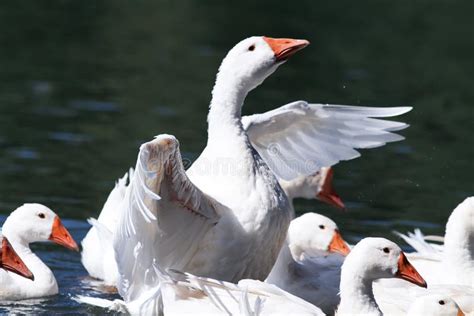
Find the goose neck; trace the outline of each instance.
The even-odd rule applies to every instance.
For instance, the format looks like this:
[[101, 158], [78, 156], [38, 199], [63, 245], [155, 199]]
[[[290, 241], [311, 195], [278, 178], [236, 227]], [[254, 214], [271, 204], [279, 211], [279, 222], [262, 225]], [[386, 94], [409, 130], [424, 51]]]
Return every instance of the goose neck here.
[[366, 313], [372, 315], [380, 315], [382, 314], [375, 300], [372, 287], [373, 283], [373, 279], [365, 275], [353, 270], [343, 266], [341, 273], [340, 292], [341, 302], [338, 310], [338, 314], [345, 314], [349, 312], [354, 314], [361, 313]]
[[52, 272], [49, 268], [30, 248], [28, 243], [23, 240], [14, 238], [13, 240], [9, 239], [10, 243], [24, 263], [30, 270], [33, 274], [35, 278], [33, 282], [37, 286], [50, 286], [55, 284], [56, 282]]
[[246, 89], [233, 78], [226, 76], [218, 75], [212, 94], [212, 99], [210, 105], [210, 109], [208, 117], [208, 125], [209, 141], [211, 142], [215, 140], [228, 140], [230, 136], [243, 134], [243, 129], [241, 121], [241, 109], [247, 93]]
[[288, 240], [285, 240], [285, 242], [280, 250], [279, 254], [275, 263], [271, 271], [266, 280], [266, 282], [272, 284], [279, 285], [278, 283], [282, 281], [287, 273], [288, 267], [294, 260], [289, 247]]
[[461, 230], [447, 230], [445, 237], [445, 242], [443, 256], [443, 261], [446, 266], [455, 270], [462, 267], [466, 267], [466, 268], [474, 266], [473, 264], [474, 260], [474, 236], [465, 231]]

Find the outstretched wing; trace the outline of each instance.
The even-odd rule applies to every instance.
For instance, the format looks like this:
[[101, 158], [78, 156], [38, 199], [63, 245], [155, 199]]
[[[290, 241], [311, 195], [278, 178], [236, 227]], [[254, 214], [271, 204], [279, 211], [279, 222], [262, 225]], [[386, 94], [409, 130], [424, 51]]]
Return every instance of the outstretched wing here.
[[153, 140], [141, 146], [137, 161], [136, 168], [127, 190], [121, 212], [121, 217], [115, 238], [114, 245], [119, 273], [118, 291], [127, 302], [136, 299], [142, 294], [158, 288], [161, 279], [159, 271], [163, 271], [167, 268], [183, 269], [196, 251], [200, 241], [206, 232], [218, 222], [219, 216], [216, 212], [216, 204], [191, 183], [186, 174], [181, 159], [178, 142], [175, 137], [168, 135], [160, 135]]
[[300, 175], [308, 175], [323, 167], [329, 167], [342, 160], [348, 160], [361, 156], [355, 148], [373, 148], [381, 146], [387, 143], [404, 139], [403, 137], [392, 132], [408, 127], [405, 123], [376, 119], [380, 117], [389, 117], [403, 114], [411, 110], [411, 107], [392, 107], [388, 108], [314, 104], [310, 104], [304, 101], [297, 101], [265, 113], [242, 117], [242, 124], [247, 131], [249, 138], [255, 148], [278, 177], [288, 181]]

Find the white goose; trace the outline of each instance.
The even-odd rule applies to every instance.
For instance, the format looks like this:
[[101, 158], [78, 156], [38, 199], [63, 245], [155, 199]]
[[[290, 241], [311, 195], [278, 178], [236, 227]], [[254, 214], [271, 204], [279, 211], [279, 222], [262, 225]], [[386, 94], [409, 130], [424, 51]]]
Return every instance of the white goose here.
[[[8, 240], [8, 239], [0, 235], [0, 244], [1, 242], [0, 251], [0, 270], [4, 271], [8, 273], [7, 271], [17, 274], [25, 278], [29, 279], [34, 280], [34, 276], [30, 270], [26, 266], [22, 260], [15, 251]], [[4, 279], [0, 279], [0, 284], [2, 284], [3, 280]]]
[[418, 298], [414, 302], [410, 307], [407, 314], [409, 316], [418, 316], [422, 315], [439, 316], [464, 316], [464, 314], [454, 300], [447, 296], [439, 295], [427, 295]]
[[288, 235], [275, 264], [265, 282], [275, 285], [282, 289], [307, 301], [320, 308], [327, 314], [333, 313], [339, 303], [339, 288], [341, 268], [345, 257], [350, 251], [340, 233], [336, 224], [330, 219], [322, 215], [314, 213], [307, 213], [291, 221], [288, 231]]
[[141, 146], [134, 175], [127, 190], [119, 226], [115, 237], [114, 244], [119, 274], [118, 290], [127, 302], [138, 300], [149, 291], [158, 287], [160, 280], [152, 267], [158, 265], [163, 269], [173, 268], [226, 281], [237, 281], [243, 278], [265, 279], [274, 263], [285, 238], [292, 212], [290, 202], [279, 184], [276, 176], [285, 180], [290, 180], [300, 175], [311, 174], [322, 167], [359, 156], [355, 148], [371, 148], [403, 138], [390, 132], [407, 126], [401, 123], [370, 118], [392, 116], [406, 113], [411, 108], [373, 108], [314, 104], [298, 101], [266, 113], [241, 118], [241, 108], [247, 94], [262, 82], [292, 55], [309, 44], [306, 40], [276, 39], [264, 37], [252, 37], [244, 40], [231, 49], [220, 66], [213, 92], [208, 119], [208, 143], [203, 152], [186, 173], [182, 164], [178, 142], [172, 135], [161, 135]]
[[58, 216], [51, 210], [45, 206], [40, 204], [24, 204], [11, 213], [3, 225], [2, 230], [3, 236], [9, 240], [13, 248], [34, 275], [34, 280], [26, 278], [0, 270], [0, 299], [7, 300], [18, 300], [32, 298], [36, 298], [58, 294], [58, 286], [55, 278], [52, 272], [31, 250], [29, 246], [30, 243], [42, 241], [52, 241], [67, 248], [78, 251], [77, 245], [67, 230], [62, 224]]
[[[91, 218], [87, 220], [92, 226], [82, 241], [82, 262], [91, 277], [101, 280], [104, 285], [111, 286], [116, 286], [118, 278], [118, 272], [113, 245], [113, 237], [118, 223], [120, 206], [125, 196], [125, 192], [127, 187], [127, 179], [132, 177], [133, 173], [133, 168], [120, 179], [119, 179], [110, 193], [97, 219]], [[333, 172], [332, 167], [323, 167], [315, 173], [307, 176], [301, 176], [289, 181], [280, 180], [280, 184], [283, 189], [291, 201], [296, 198], [317, 199], [339, 208], [345, 207], [341, 199], [332, 186]]]
[[[420, 251], [407, 255], [416, 268], [423, 274], [429, 285], [429, 289], [425, 290], [392, 280], [380, 280], [374, 284], [374, 293], [383, 306], [396, 306], [401, 299], [405, 300], [407, 307], [417, 297], [429, 294], [440, 294], [448, 296], [454, 299], [466, 314], [474, 313], [474, 257], [474, 197], [469, 197], [456, 207], [450, 216], [446, 225], [445, 244], [441, 249], [425, 242], [420, 234], [416, 234], [412, 237], [398, 234]], [[406, 312], [406, 308], [402, 308], [400, 312]]]
[[383, 238], [365, 238], [354, 247], [346, 258], [342, 266], [340, 289], [341, 302], [337, 310], [336, 315], [382, 315], [382, 311], [388, 315], [391, 311], [381, 310], [374, 296], [372, 289], [373, 282], [382, 278], [400, 278], [422, 287], [426, 288], [427, 284], [412, 265], [411, 265], [402, 251], [396, 244]]
[[424, 274], [429, 284], [450, 284], [463, 285], [474, 287], [474, 197], [467, 198], [454, 209], [448, 220], [446, 227], [446, 232], [444, 238], [444, 245], [441, 249], [429, 244], [418, 234], [412, 237], [399, 234], [406, 242], [420, 250], [409, 255], [416, 268]]
[[[172, 271], [169, 275], [157, 269], [157, 275], [161, 278], [160, 289], [150, 290], [138, 300], [126, 303], [120, 300], [110, 301], [96, 298], [80, 296], [75, 298], [78, 302], [99, 306], [117, 311], [127, 311], [133, 315], [141, 314], [146, 315], [157, 314], [160, 310], [165, 315], [236, 315], [243, 314], [266, 315], [325, 315], [320, 309], [313, 305], [284, 291], [273, 285], [254, 280], [242, 280], [237, 284]], [[382, 315], [371, 295], [371, 284], [373, 280], [383, 277], [388, 278], [401, 278], [422, 286], [426, 286], [425, 282], [408, 261], [397, 245], [385, 239], [379, 238], [366, 238], [357, 244], [347, 258], [342, 268], [341, 285], [341, 303], [338, 310], [338, 314], [349, 314]]]
[[[133, 167], [129, 172], [119, 179], [110, 193], [97, 219], [91, 218], [87, 220], [92, 226], [82, 241], [82, 262], [91, 277], [101, 280], [104, 285], [111, 286], [116, 286], [118, 278], [118, 271], [115, 259], [115, 253], [113, 247], [113, 235], [118, 224], [120, 205], [124, 198], [127, 185], [127, 179], [132, 177], [133, 173]], [[318, 199], [339, 208], [345, 207], [341, 199], [332, 186], [333, 172], [331, 167], [323, 167], [314, 174], [306, 176], [301, 176], [293, 180], [287, 181], [281, 180], [280, 184], [290, 200], [297, 198]]]

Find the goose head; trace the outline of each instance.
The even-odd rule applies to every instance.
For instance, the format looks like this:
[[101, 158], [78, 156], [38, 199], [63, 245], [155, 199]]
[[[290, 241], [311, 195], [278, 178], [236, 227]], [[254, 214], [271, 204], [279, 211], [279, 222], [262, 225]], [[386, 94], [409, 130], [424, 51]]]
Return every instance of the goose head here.
[[308, 253], [321, 251], [328, 252], [333, 252], [341, 254], [345, 256], [350, 252], [350, 249], [342, 237], [335, 222], [328, 218], [322, 215], [314, 213], [306, 213], [291, 221], [288, 231], [288, 245], [293, 257], [300, 257], [304, 252]]
[[398, 245], [384, 238], [364, 238], [351, 251], [347, 257], [342, 267], [342, 277], [348, 281], [352, 280], [356, 277], [363, 280], [362, 282], [371, 284], [374, 280], [382, 278], [400, 278], [422, 287], [427, 287], [426, 281], [422, 277], [410, 263]]
[[61, 222], [60, 218], [50, 209], [44, 205], [33, 203], [29, 203], [21, 206], [11, 213], [5, 222], [2, 228], [2, 233], [12, 241], [18, 240], [26, 244], [42, 241], [52, 241], [69, 249], [78, 251], [79, 249], [76, 243], [68, 231]]
[[283, 38], [273, 38], [262, 36], [254, 36], [243, 40], [233, 47], [228, 53], [224, 59], [219, 69], [218, 80], [222, 78], [229, 83], [235, 85], [245, 92], [249, 92], [260, 84], [290, 57], [300, 50], [307, 46], [310, 43], [306, 40]]
[[449, 297], [445, 295], [437, 295], [433, 294], [417, 298], [412, 304], [407, 314], [409, 316], [425, 315], [438, 316], [464, 316], [464, 314], [454, 300]]
[[333, 187], [332, 183], [333, 177], [333, 169], [330, 167], [324, 167], [319, 171], [321, 180], [320, 181], [319, 190], [317, 191], [316, 198], [324, 202], [334, 206], [341, 209], [345, 209], [345, 205], [340, 197], [336, 192]]
[[10, 243], [7, 238], [2, 238], [0, 250], [0, 268], [7, 270], [34, 281], [34, 277], [32, 273], [27, 267], [22, 260], [15, 251]]

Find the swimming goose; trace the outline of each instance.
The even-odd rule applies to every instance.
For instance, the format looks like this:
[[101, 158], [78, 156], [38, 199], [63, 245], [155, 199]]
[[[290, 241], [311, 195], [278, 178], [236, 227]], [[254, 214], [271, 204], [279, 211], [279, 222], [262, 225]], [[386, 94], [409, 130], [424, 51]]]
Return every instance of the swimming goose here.
[[[342, 266], [341, 273], [340, 294], [341, 302], [337, 310], [336, 315], [383, 315], [375, 298], [372, 289], [372, 285], [374, 281], [382, 278], [399, 278], [410, 282], [416, 285], [426, 288], [427, 285], [425, 281], [407, 259], [405, 255], [395, 243], [383, 238], [365, 238], [354, 247], [346, 258]], [[382, 311], [389, 314], [389, 311]]]
[[[88, 221], [92, 226], [82, 241], [82, 263], [91, 277], [102, 281], [103, 284], [109, 286], [116, 286], [118, 277], [118, 273], [113, 246], [113, 235], [117, 226], [119, 217], [117, 215], [120, 210], [120, 204], [123, 200], [127, 186], [127, 179], [133, 175], [133, 168], [117, 181], [114, 188], [110, 193], [97, 219], [89, 217]], [[280, 184], [290, 200], [295, 198], [318, 199], [339, 208], [344, 208], [344, 204], [333, 188], [332, 183], [333, 173], [332, 168], [323, 167], [314, 174], [307, 176], [302, 176], [290, 181], [281, 180]]]
[[[474, 197], [469, 197], [457, 206], [449, 217], [446, 227], [445, 244], [440, 248], [425, 242], [420, 232], [411, 237], [400, 234], [404, 239], [420, 251], [406, 255], [412, 263], [423, 275], [430, 286], [428, 290], [421, 289], [395, 280], [380, 280], [373, 285], [376, 298], [385, 306], [397, 305], [402, 298], [406, 302], [405, 307], [409, 305], [417, 297], [429, 294], [440, 294], [448, 296], [454, 299], [466, 314], [474, 312], [474, 266]], [[402, 308], [400, 312], [406, 312], [406, 308]]]
[[444, 244], [441, 249], [425, 242], [420, 236], [420, 234], [411, 237], [399, 234], [403, 239], [420, 250], [420, 251], [410, 254], [411, 261], [426, 277], [427, 281], [431, 284], [450, 284], [463, 285], [474, 287], [474, 197], [468, 197], [454, 209], [447, 222], [446, 227], [446, 232], [444, 238]]
[[52, 241], [69, 249], [77, 251], [79, 250], [77, 245], [70, 234], [61, 222], [60, 218], [51, 210], [45, 206], [40, 204], [24, 204], [11, 213], [5, 221], [2, 228], [2, 235], [9, 240], [13, 248], [34, 275], [34, 280], [32, 280], [0, 270], [0, 299], [7, 300], [18, 300], [32, 298], [36, 298], [58, 294], [58, 286], [55, 278], [52, 272], [31, 250], [29, 246], [30, 243], [42, 241]]
[[376, 108], [314, 104], [298, 101], [263, 114], [241, 117], [241, 108], [248, 93], [260, 84], [292, 55], [309, 44], [304, 40], [252, 37], [244, 40], [231, 49], [221, 64], [213, 90], [208, 119], [208, 141], [205, 149], [189, 170], [184, 171], [177, 139], [170, 135], [162, 134], [141, 146], [134, 174], [126, 192], [118, 228], [113, 240], [119, 273], [118, 291], [127, 302], [138, 299], [148, 291], [158, 287], [160, 281], [152, 267], [158, 265], [163, 269], [172, 268], [225, 281], [237, 281], [244, 278], [264, 280], [270, 271], [285, 239], [292, 212], [291, 204], [278, 182], [278, 178], [289, 181], [300, 175], [310, 175], [320, 168], [360, 156], [354, 148], [371, 148], [404, 138], [391, 132], [404, 128], [406, 124], [381, 120], [375, 118], [399, 115], [409, 111], [410, 107]]
[[[119, 179], [110, 193], [97, 219], [89, 217], [88, 221], [92, 226], [82, 241], [82, 263], [91, 277], [102, 281], [103, 284], [109, 286], [116, 286], [118, 277], [118, 273], [113, 246], [113, 235], [117, 226], [119, 217], [120, 205], [124, 198], [127, 185], [127, 179], [133, 175], [133, 167], [129, 172]], [[332, 186], [333, 171], [331, 167], [323, 167], [315, 173], [307, 176], [302, 176], [290, 181], [279, 180], [280, 184], [283, 189], [291, 201], [295, 198], [318, 199], [339, 208], [345, 207], [341, 199]]]
[[418, 316], [422, 315], [439, 316], [464, 316], [464, 314], [454, 300], [449, 297], [441, 295], [428, 295], [417, 298], [411, 306], [407, 314], [409, 316]]
[[306, 213], [291, 221], [286, 240], [282, 248], [275, 264], [265, 282], [272, 284], [317, 306], [328, 314], [333, 313], [339, 303], [339, 286], [341, 269], [345, 256], [351, 251], [339, 232], [337, 225], [330, 219], [322, 215], [314, 213]]
[[[30, 270], [27, 267], [22, 260], [15, 251], [8, 240], [8, 239], [0, 235], [0, 240], [1, 244], [0, 249], [0, 269], [14, 273], [15, 273], [25, 278], [29, 279], [34, 280], [34, 276]], [[0, 284], [2, 284], [4, 280], [0, 278]]]

